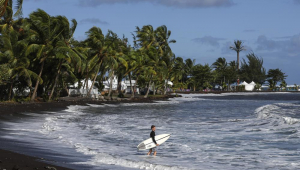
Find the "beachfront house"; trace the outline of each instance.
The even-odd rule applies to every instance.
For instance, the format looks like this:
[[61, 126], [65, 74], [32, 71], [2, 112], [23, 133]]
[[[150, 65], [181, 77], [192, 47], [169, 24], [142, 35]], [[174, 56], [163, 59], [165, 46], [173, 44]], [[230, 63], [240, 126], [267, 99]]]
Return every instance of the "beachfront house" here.
[[[93, 82], [90, 80], [87, 81], [87, 82], [84, 80], [83, 79], [80, 83], [80, 85], [77, 81], [74, 85], [69, 85], [68, 91], [68, 95], [70, 96], [74, 96], [87, 97], [87, 95], [91, 87]], [[98, 88], [94, 86], [93, 87], [91, 91], [90, 96], [91, 98], [95, 98], [98, 99], [99, 95]], [[88, 89], [85, 87], [88, 86]]]
[[[131, 89], [135, 87], [134, 91], [136, 92], [134, 93], [140, 94], [140, 88], [136, 81], [137, 80], [131, 80], [131, 82], [130, 84], [130, 80], [124, 80], [122, 81], [121, 82], [121, 90], [125, 92], [123, 93], [132, 93]], [[101, 90], [104, 91], [109, 91], [111, 83], [109, 79], [102, 82], [104, 86], [105, 87]], [[118, 84], [118, 79], [115, 75], [112, 81], [112, 90], [117, 90]], [[167, 81], [166, 79], [167, 86], [170, 87], [174, 86], [172, 85], [174, 84], [170, 81]], [[152, 85], [150, 85], [150, 90], [152, 91], [154, 90]], [[172, 89], [168, 88], [167, 91], [172, 91], [170, 90]]]
[[[123, 81], [126, 86], [125, 93], [132, 93], [131, 88], [131, 87], [134, 88], [136, 83], [136, 80], [131, 80], [131, 84], [130, 85], [130, 80], [125, 80]], [[138, 84], [136, 86], [135, 93], [140, 94], [140, 92]]]
[[289, 91], [300, 91], [299, 87], [300, 87], [299, 85], [287, 85], [285, 89], [282, 90]]
[[[102, 82], [104, 86], [104, 89], [101, 90], [105, 91], [109, 91], [111, 83], [113, 84], [112, 85], [112, 90], [117, 90], [118, 86], [118, 79], [115, 75], [112, 81], [112, 83], [110, 80], [111, 79], [106, 80]], [[126, 93], [131, 93], [131, 86], [132, 85], [134, 87], [136, 83], [136, 80], [131, 80], [131, 84], [131, 85], [129, 80], [124, 80], [122, 81], [121, 82], [121, 90], [125, 92]], [[137, 84], [136, 87], [135, 92], [139, 94], [139, 87]]]
[[[102, 82], [104, 87], [105, 88], [101, 90], [105, 91], [109, 91], [111, 83], [113, 84], [112, 85], [112, 90], [117, 90], [118, 86], [118, 79], [115, 75], [113, 79], [112, 79], [112, 83], [111, 81], [111, 79], [108, 79]], [[121, 83], [121, 89], [122, 91], [127, 89], [127, 87], [125, 83], [124, 82], [123, 80]]]

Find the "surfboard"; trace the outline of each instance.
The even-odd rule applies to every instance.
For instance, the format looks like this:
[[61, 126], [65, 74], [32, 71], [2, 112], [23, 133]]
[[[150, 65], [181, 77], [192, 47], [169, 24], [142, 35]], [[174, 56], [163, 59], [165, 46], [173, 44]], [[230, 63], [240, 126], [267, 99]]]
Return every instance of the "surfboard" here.
[[[152, 138], [150, 138], [142, 142], [137, 146], [138, 150], [145, 150], [150, 149], [156, 147], [155, 143], [152, 140]], [[171, 135], [169, 134], [163, 134], [155, 136], [155, 141], [156, 139], [157, 144], [161, 145], [162, 144], [169, 139]]]

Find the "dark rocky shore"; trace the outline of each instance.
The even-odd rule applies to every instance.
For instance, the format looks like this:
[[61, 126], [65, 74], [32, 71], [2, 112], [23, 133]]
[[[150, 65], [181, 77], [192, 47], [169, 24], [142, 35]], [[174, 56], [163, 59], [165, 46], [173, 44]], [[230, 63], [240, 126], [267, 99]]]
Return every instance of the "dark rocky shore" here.
[[[151, 103], [151, 102], [167, 100], [177, 96], [171, 95], [167, 95], [169, 96], [151, 97], [147, 98], [139, 97], [129, 100], [130, 99], [125, 99], [113, 101], [103, 101], [93, 100], [82, 98], [61, 98], [60, 100], [51, 102], [46, 102], [24, 103], [0, 103], [0, 116], [12, 115], [14, 114], [28, 112], [56, 111], [67, 109], [68, 106], [73, 105], [78, 105], [87, 106], [87, 104], [108, 104], [131, 103]], [[45, 170], [49, 169], [50, 170], [69, 170], [69, 168], [62, 167], [51, 165], [45, 159], [33, 157], [5, 150], [0, 150], [0, 170], [6, 169], [7, 170]]]

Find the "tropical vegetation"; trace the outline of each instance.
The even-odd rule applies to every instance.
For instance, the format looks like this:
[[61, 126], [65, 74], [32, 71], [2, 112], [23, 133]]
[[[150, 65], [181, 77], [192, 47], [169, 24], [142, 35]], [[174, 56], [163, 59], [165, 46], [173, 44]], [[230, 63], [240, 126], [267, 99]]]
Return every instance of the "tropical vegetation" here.
[[[12, 100], [18, 98], [25, 90], [29, 91], [25, 99], [29, 101], [35, 101], [37, 96], [47, 101], [54, 100], [67, 92], [70, 86], [76, 83], [88, 93], [88, 98], [91, 93], [93, 86], [103, 88], [102, 81], [107, 80], [111, 81], [117, 76], [118, 85], [117, 90], [113, 90], [111, 83], [107, 96], [117, 95], [122, 96], [121, 81], [127, 79], [132, 85], [132, 80], [137, 80], [135, 84], [131, 86], [131, 92], [135, 91], [138, 85], [144, 92], [144, 98], [148, 97], [150, 93], [154, 95], [158, 93], [165, 95], [170, 88], [168, 82], [173, 82], [172, 90], [182, 90], [201, 91], [211, 89], [218, 85], [224, 89], [229, 90], [230, 85], [236, 83], [238, 78], [246, 82], [254, 81], [262, 85], [267, 79], [272, 89], [278, 83], [283, 83], [286, 75], [278, 69], [270, 69], [266, 75], [266, 70], [263, 66], [263, 59], [252, 53], [248, 54], [242, 61], [240, 66], [239, 53], [245, 49], [242, 41], [238, 40], [229, 48], [237, 52], [237, 61], [227, 62], [225, 58], [218, 58], [212, 65], [206, 64], [197, 64], [195, 60], [176, 56], [172, 50], [171, 45], [177, 41], [171, 38], [172, 32], [165, 25], [155, 28], [150, 25], [137, 27], [132, 35], [134, 40], [132, 45], [125, 36], [120, 37], [114, 32], [110, 30], [105, 33], [98, 27], [93, 27], [86, 31], [87, 39], [80, 41], [73, 37], [77, 27], [77, 23], [75, 19], [70, 20], [63, 16], [51, 16], [42, 9], [38, 9], [30, 14], [28, 18], [22, 18], [22, 0], [16, 0], [16, 12], [13, 13], [13, 0], [0, 0], [0, 100]], [[92, 86], [88, 85], [89, 80], [93, 81]], [[131, 93], [131, 98], [135, 97], [135, 93]]]

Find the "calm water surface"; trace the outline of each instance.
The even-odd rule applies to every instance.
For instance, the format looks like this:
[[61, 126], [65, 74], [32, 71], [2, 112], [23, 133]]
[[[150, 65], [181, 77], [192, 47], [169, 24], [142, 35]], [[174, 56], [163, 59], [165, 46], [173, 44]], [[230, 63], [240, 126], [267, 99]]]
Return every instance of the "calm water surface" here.
[[[22, 119], [13, 119], [9, 121], [2, 122], [3, 139], [26, 142], [32, 147], [55, 153], [62, 153], [69, 158], [66, 162], [75, 166], [89, 166], [89, 169], [200, 169], [208, 170], [221, 169], [254, 169], [287, 170], [300, 169], [300, 100], [300, 94], [283, 93], [279, 94], [254, 94], [242, 93], [238, 95], [227, 94], [221, 95], [187, 95], [181, 98], [177, 98], [167, 101], [148, 104], [93, 105], [87, 106], [71, 106], [66, 110], [60, 112], [39, 114], [35, 113], [24, 113]], [[170, 133], [172, 138], [158, 148], [158, 157], [145, 156], [147, 151], [137, 151], [136, 146], [142, 141], [149, 138], [150, 128], [152, 124], [157, 126], [156, 134]]]

